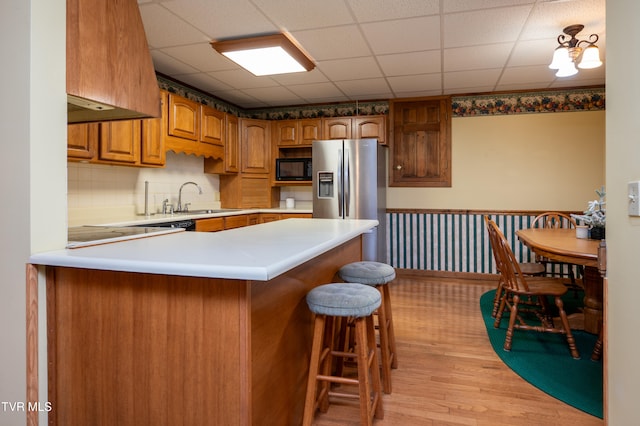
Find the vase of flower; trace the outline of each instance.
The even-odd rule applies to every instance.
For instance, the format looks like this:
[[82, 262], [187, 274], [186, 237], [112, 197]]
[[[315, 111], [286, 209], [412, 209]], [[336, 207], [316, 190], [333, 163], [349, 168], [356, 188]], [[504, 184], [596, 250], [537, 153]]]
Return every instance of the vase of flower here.
[[599, 190], [594, 191], [600, 196], [597, 200], [589, 201], [588, 204], [588, 209], [581, 215], [571, 214], [572, 217], [577, 220], [579, 224], [589, 226], [589, 238], [592, 239], [601, 240], [605, 239], [605, 228], [606, 218], [605, 201], [604, 199], [606, 194], [604, 186]]
[[590, 230], [589, 234], [589, 238], [591, 239], [598, 240], [604, 240], [605, 238], [605, 227], [592, 227]]

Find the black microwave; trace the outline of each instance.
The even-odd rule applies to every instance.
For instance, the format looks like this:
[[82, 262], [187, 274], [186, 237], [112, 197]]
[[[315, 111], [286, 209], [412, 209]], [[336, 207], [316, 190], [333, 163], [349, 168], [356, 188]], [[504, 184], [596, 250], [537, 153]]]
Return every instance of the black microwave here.
[[276, 161], [276, 181], [312, 181], [312, 158], [278, 158]]

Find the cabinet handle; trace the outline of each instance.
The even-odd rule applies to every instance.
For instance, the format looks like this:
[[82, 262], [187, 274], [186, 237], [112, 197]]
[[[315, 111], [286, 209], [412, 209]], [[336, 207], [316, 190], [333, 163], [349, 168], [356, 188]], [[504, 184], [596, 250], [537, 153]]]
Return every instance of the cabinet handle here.
[[397, 165], [396, 168], [396, 170], [401, 170], [402, 168], [402, 166], [401, 165]]

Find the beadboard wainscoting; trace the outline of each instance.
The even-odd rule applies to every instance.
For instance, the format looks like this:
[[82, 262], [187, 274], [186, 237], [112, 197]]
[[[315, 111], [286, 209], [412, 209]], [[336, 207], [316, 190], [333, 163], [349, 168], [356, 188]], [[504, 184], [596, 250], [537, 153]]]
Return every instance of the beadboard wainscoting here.
[[[389, 210], [386, 215], [387, 225], [387, 262], [396, 268], [415, 270], [489, 274], [497, 273], [483, 217], [488, 214], [498, 225], [509, 242], [520, 263], [534, 261], [534, 254], [517, 239], [516, 231], [530, 227], [532, 221], [540, 212], [437, 211], [431, 210], [415, 210], [409, 211]], [[568, 276], [568, 266], [548, 266], [548, 273], [559, 276]]]

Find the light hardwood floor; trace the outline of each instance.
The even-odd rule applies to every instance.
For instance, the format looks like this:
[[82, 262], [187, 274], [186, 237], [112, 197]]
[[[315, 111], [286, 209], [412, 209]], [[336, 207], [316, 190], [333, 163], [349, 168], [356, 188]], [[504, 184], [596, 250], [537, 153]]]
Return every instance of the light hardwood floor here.
[[[449, 425], [489, 425], [493, 426], [548, 425], [604, 425], [603, 421], [559, 401], [530, 385], [503, 364], [490, 345], [479, 309], [479, 298], [485, 292], [495, 287], [495, 281], [466, 280], [447, 278], [418, 277], [401, 274], [390, 286], [398, 354], [399, 368], [393, 371], [393, 393], [383, 397], [385, 415], [384, 419], [374, 421], [376, 426]], [[314, 424], [318, 426], [347, 426], [359, 424], [357, 408], [343, 403], [331, 405], [327, 413], [317, 413]]]

